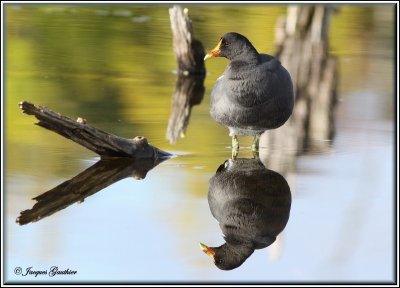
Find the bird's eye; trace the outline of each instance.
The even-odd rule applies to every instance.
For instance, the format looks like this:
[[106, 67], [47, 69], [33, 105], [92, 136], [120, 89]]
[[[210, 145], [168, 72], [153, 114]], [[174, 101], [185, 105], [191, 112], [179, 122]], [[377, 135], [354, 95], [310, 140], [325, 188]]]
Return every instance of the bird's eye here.
[[229, 162], [227, 159], [224, 163], [224, 167], [227, 168], [229, 166]]
[[230, 44], [231, 43], [226, 41], [223, 43], [225, 47], [229, 46]]

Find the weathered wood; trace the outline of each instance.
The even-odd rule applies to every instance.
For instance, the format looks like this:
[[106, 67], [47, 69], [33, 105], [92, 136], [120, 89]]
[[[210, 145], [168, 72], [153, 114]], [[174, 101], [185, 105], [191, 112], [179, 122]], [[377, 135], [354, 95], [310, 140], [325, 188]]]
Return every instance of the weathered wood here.
[[338, 75], [337, 59], [329, 54], [329, 29], [330, 17], [335, 8], [328, 6], [302, 6], [289, 6], [286, 18], [279, 20], [276, 32], [277, 56], [290, 73], [293, 80], [296, 100], [292, 116], [286, 125], [276, 131], [268, 131], [268, 137], [275, 143], [282, 143], [286, 145], [293, 145], [289, 149], [302, 153], [311, 146], [313, 150], [325, 150], [330, 148], [330, 141], [334, 133], [334, 110], [336, 102], [336, 91]]
[[126, 139], [100, 130], [87, 124], [85, 119], [79, 117], [76, 121], [60, 114], [49, 110], [45, 107], [25, 101], [18, 104], [24, 113], [35, 116], [39, 121], [37, 125], [52, 131], [81, 145], [103, 157], [128, 157], [138, 159], [155, 159], [172, 156], [168, 152], [161, 150], [149, 144], [146, 138], [142, 136], [138, 136], [133, 139]]
[[176, 83], [175, 91], [172, 98], [172, 107], [167, 129], [166, 137], [170, 142], [172, 144], [176, 143], [179, 137], [179, 136], [185, 136], [187, 125], [188, 127], [191, 111], [192, 106], [199, 104], [202, 100], [204, 95], [205, 90], [204, 83], [204, 76], [186, 76], [180, 75]]
[[36, 202], [32, 208], [28, 210], [22, 211], [16, 222], [22, 225], [38, 221], [59, 211], [64, 209], [73, 204], [83, 202], [85, 198], [94, 194], [114, 183], [128, 177], [133, 177], [137, 179], [145, 179], [147, 172], [163, 161], [163, 159], [154, 160], [150, 159], [137, 160], [130, 158], [110, 158], [108, 159], [103, 159], [76, 176], [66, 181], [52, 189], [34, 198]]
[[201, 42], [195, 39], [193, 35], [192, 23], [188, 15], [188, 10], [186, 7], [183, 11], [179, 5], [174, 5], [169, 11], [171, 26], [173, 37], [173, 47], [178, 67], [178, 74], [188, 75], [190, 74], [205, 75], [206, 70], [204, 64], [205, 50]]
[[176, 143], [179, 137], [184, 135], [190, 118], [191, 111], [191, 107], [201, 102], [205, 91], [204, 84], [204, 80], [206, 72], [204, 62], [205, 50], [201, 42], [195, 39], [193, 35], [192, 23], [188, 15], [188, 9], [183, 9], [178, 5], [174, 5], [169, 11], [171, 26], [173, 37], [173, 47], [178, 67], [178, 77], [172, 100], [172, 105], [171, 114], [167, 129], [166, 137], [171, 144]]

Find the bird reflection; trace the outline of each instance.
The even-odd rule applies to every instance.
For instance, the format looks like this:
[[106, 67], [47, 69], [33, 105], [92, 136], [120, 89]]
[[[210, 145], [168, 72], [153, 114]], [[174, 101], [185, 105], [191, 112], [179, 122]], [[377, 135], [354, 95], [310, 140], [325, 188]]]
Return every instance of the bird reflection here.
[[37, 201], [31, 209], [23, 211], [15, 221], [21, 225], [40, 220], [75, 203], [83, 202], [85, 198], [94, 194], [114, 183], [131, 176], [137, 179], [144, 179], [150, 170], [166, 159], [166, 158], [154, 160], [135, 160], [131, 158], [104, 158], [99, 161], [81, 173], [50, 190], [32, 199]]
[[238, 267], [257, 249], [265, 248], [273, 243], [278, 235], [285, 227], [289, 218], [291, 203], [291, 193], [288, 183], [282, 175], [265, 167], [259, 159], [245, 159], [239, 158], [226, 160], [218, 169], [216, 173], [209, 181], [208, 201], [211, 212], [218, 222], [223, 233], [226, 243], [218, 247], [209, 247], [200, 243], [201, 249], [212, 258], [216, 266], [223, 270], [230, 270]]

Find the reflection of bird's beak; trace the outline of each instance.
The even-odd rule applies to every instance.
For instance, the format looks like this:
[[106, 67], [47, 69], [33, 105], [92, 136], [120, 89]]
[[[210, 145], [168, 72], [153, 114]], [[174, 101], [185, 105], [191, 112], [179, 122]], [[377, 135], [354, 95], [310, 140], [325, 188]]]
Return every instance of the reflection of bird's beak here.
[[215, 48], [211, 50], [211, 51], [207, 53], [204, 59], [204, 61], [212, 57], [217, 57], [219, 56], [221, 51], [220, 52], [220, 48], [222, 41], [223, 40], [220, 40]]
[[205, 245], [201, 243], [200, 242], [200, 247], [202, 251], [212, 258], [215, 263], [215, 253], [214, 249]]

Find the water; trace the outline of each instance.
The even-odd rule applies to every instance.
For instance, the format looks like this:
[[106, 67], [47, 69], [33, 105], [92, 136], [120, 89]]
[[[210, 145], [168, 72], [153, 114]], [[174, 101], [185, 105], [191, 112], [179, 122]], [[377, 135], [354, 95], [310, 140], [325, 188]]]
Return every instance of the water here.
[[[84, 6], [74, 5], [33, 6], [10, 4], [6, 6], [5, 127], [4, 158], [5, 244], [4, 273], [6, 282], [142, 282], [219, 282], [240, 281], [244, 282], [389, 281], [394, 278], [394, 213], [393, 68], [393, 15], [391, 6], [342, 6], [331, 22], [331, 51], [340, 61], [339, 104], [336, 115], [336, 134], [330, 151], [326, 153], [306, 153], [297, 158], [294, 166], [285, 156], [290, 152], [281, 147], [270, 147], [267, 153], [274, 158], [266, 166], [282, 175], [290, 186], [292, 201], [289, 221], [275, 243], [267, 248], [255, 251], [239, 268], [228, 272], [219, 270], [199, 248], [199, 241], [213, 247], [223, 244], [222, 232], [210, 212], [207, 200], [208, 182], [220, 165], [230, 157], [230, 139], [225, 128], [215, 124], [209, 115], [209, 95], [213, 84], [228, 63], [224, 58], [207, 62], [206, 92], [200, 104], [193, 106], [189, 125], [185, 137], [172, 144], [165, 138], [176, 78], [172, 72], [176, 67], [172, 48], [167, 5]], [[21, 226], [15, 223], [20, 211], [30, 209], [34, 203], [31, 199], [70, 179], [96, 163], [100, 159], [91, 152], [55, 134], [33, 125], [35, 119], [20, 112], [17, 103], [24, 99], [74, 118], [81, 116], [87, 119], [89, 124], [114, 134], [129, 138], [144, 134], [152, 144], [178, 156], [161, 163], [148, 172], [144, 179], [124, 178], [87, 198], [37, 222]], [[213, 48], [221, 35], [229, 30], [246, 34], [262, 52], [273, 53], [274, 24], [287, 7], [255, 5], [251, 6], [196, 5], [190, 7], [196, 37], [201, 40], [207, 49]], [[21, 267], [24, 274], [29, 266], [34, 271], [50, 270], [52, 266], [78, 272], [73, 275], [16, 275], [15, 268]], [[239, 157], [251, 157], [250, 148], [242, 148]], [[243, 139], [241, 145], [250, 146], [250, 139]]]

